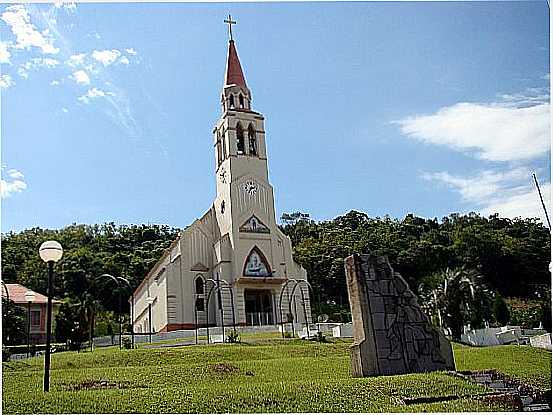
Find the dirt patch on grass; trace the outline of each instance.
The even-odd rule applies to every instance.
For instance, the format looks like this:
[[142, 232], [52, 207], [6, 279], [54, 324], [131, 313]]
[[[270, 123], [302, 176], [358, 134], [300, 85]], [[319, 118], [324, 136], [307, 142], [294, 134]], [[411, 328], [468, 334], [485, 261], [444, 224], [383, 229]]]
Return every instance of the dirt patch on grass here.
[[218, 375], [222, 375], [235, 374], [239, 372], [239, 368], [229, 363], [219, 363], [215, 364], [212, 364], [208, 366], [209, 370], [213, 373], [217, 374]]
[[63, 390], [72, 391], [86, 390], [103, 389], [117, 389], [140, 388], [145, 388], [148, 386], [142, 385], [134, 385], [127, 381], [120, 381], [98, 380], [87, 380], [79, 383], [66, 384], [62, 384], [61, 386]]

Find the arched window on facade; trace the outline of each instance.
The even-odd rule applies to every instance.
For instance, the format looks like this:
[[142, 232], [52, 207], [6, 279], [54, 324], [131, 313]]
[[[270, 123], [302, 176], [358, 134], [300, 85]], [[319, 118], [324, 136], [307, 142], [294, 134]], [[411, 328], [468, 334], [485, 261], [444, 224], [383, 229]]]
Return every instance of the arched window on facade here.
[[219, 166], [221, 163], [223, 158], [222, 157], [222, 149], [220, 137], [219, 138], [218, 136], [216, 145], [217, 149], [217, 165]]
[[249, 149], [249, 154], [252, 155], [256, 156], [258, 154], [257, 151], [257, 145], [255, 131], [252, 124], [250, 124], [248, 128]]
[[244, 154], [244, 149], [245, 151], [244, 144], [244, 132], [242, 127], [240, 123], [238, 123], [236, 127], [237, 150], [238, 155], [239, 154]]
[[196, 311], [200, 311], [201, 312], [205, 311], [204, 300], [204, 298], [197, 298], [195, 303], [196, 309]]
[[225, 160], [227, 156], [225, 140], [225, 138], [223, 134], [220, 139], [221, 140], [222, 154], [222, 160]]
[[244, 108], [244, 98], [242, 94], [240, 94], [239, 97], [239, 106], [240, 108]]
[[229, 102], [229, 106], [232, 110], [235, 106], [234, 99], [234, 95], [231, 94], [230, 97]]
[[200, 275], [198, 275], [195, 280], [195, 293], [198, 295], [203, 295], [204, 293], [204, 280], [202, 276]]

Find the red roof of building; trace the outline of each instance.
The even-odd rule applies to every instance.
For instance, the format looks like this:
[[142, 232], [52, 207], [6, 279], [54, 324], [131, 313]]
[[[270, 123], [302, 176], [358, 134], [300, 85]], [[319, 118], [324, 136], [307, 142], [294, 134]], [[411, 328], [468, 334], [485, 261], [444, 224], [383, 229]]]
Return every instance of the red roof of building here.
[[[16, 283], [7, 283], [6, 285], [9, 295], [9, 299], [15, 303], [26, 304], [25, 294], [29, 291], [33, 292], [35, 298], [32, 304], [38, 304], [47, 303], [48, 299], [45, 295], [41, 294], [29, 289], [26, 287]], [[2, 297], [6, 297], [5, 291], [2, 287]], [[52, 303], [60, 303], [60, 301], [54, 299]]]
[[229, 44], [225, 77], [225, 86], [232, 85], [234, 84], [242, 87], [247, 88], [246, 83], [242, 69], [240, 63], [237, 52], [234, 45], [234, 41], [230, 39]]

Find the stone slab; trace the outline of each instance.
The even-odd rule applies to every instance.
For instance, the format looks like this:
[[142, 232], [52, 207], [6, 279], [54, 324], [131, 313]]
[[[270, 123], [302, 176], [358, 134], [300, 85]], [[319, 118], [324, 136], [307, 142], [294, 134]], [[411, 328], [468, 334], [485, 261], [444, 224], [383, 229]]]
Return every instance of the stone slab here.
[[351, 349], [352, 374], [356, 377], [382, 375], [390, 375], [441, 370], [455, 370], [451, 345], [442, 332], [432, 326], [429, 320], [418, 305], [416, 297], [400, 274], [394, 272], [386, 257], [355, 254], [345, 259], [345, 265], [349, 298], [352, 314], [353, 342]]

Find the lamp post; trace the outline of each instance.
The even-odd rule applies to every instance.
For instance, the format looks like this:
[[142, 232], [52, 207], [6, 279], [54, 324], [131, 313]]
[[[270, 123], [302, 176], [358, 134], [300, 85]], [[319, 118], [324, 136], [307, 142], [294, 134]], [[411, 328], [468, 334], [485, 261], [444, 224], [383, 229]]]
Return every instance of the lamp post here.
[[41, 258], [48, 266], [48, 286], [47, 321], [46, 346], [44, 372], [44, 383], [43, 385], [45, 393], [49, 391], [50, 352], [51, 336], [52, 310], [53, 284], [54, 275], [53, 272], [54, 264], [60, 260], [63, 254], [63, 249], [60, 243], [56, 241], [46, 241], [39, 247], [39, 254]]
[[134, 343], [135, 345], [134, 336], [134, 292], [129, 281], [126, 278], [122, 277], [117, 277], [117, 279], [125, 283], [131, 291], [131, 298], [130, 317], [131, 337], [131, 341], [132, 349], [134, 349]]
[[30, 320], [31, 315], [30, 311], [31, 309], [31, 304], [34, 302], [35, 296], [34, 292], [29, 290], [25, 294], [25, 299], [27, 303], [27, 357], [30, 357], [30, 339], [31, 319]]
[[152, 305], [154, 301], [154, 298], [149, 296], [149, 297], [146, 298], [146, 301], [148, 305], [149, 333], [149, 343], [152, 343]]

